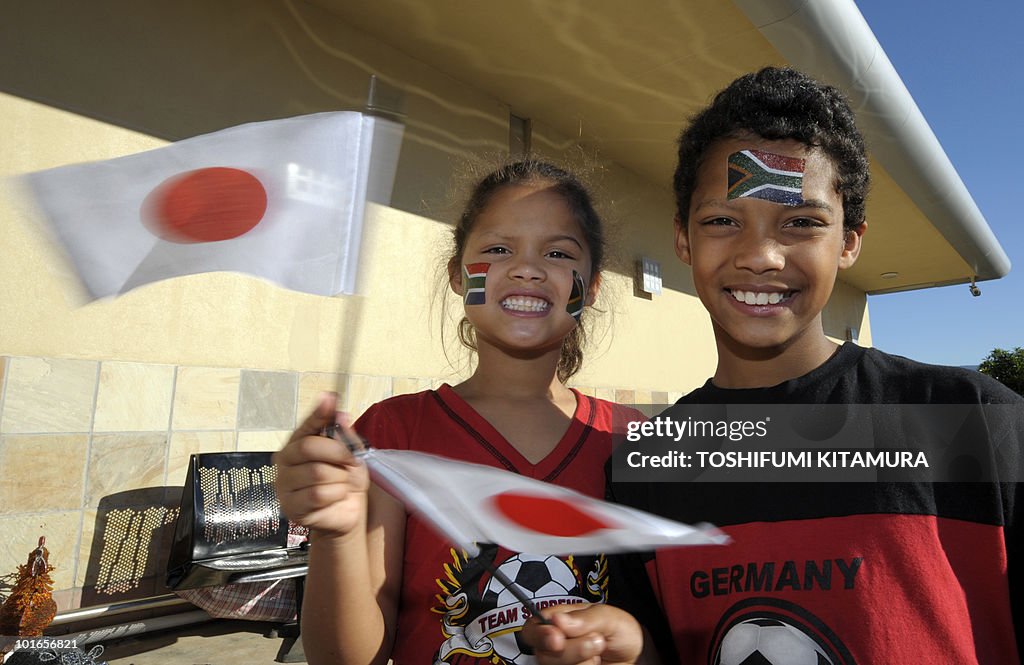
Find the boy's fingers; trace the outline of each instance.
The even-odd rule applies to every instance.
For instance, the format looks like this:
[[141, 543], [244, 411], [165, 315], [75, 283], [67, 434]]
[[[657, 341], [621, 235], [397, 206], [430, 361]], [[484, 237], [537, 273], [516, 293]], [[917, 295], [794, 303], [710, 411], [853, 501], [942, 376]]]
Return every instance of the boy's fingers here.
[[560, 605], [547, 609], [543, 613], [549, 620], [569, 638], [579, 637], [594, 632], [602, 632], [606, 627], [606, 622], [601, 620], [600, 608], [596, 605], [582, 604]]
[[551, 622], [543, 625], [535, 618], [530, 620], [523, 628], [522, 636], [525, 642], [534, 647], [538, 662], [542, 665], [572, 665], [597, 662], [605, 647], [605, 641], [601, 634], [593, 629], [592, 621], [588, 621], [585, 614], [573, 615], [580, 610], [584, 610], [589, 606], [571, 605], [562, 605], [545, 609], [542, 614]]
[[564, 605], [545, 609], [542, 614], [550, 620], [550, 625], [542, 625], [533, 620], [524, 627], [523, 637], [525, 641], [535, 647], [538, 660], [542, 665], [561, 665], [571, 663], [633, 663], [639, 657], [643, 647], [642, 632], [632, 617], [623, 611], [603, 604], [589, 605]]
[[535, 619], [531, 619], [522, 628], [521, 637], [526, 643], [535, 649], [537, 653], [546, 652], [557, 653], [564, 648], [566, 637], [563, 632], [552, 624], [542, 624]]
[[605, 649], [605, 643], [603, 637], [596, 633], [578, 637], [568, 638], [561, 634], [551, 626], [544, 626], [538, 625], [525, 640], [528, 645], [533, 640], [539, 640], [534, 652], [538, 665], [588, 665], [594, 663], [603, 663], [601, 656]]

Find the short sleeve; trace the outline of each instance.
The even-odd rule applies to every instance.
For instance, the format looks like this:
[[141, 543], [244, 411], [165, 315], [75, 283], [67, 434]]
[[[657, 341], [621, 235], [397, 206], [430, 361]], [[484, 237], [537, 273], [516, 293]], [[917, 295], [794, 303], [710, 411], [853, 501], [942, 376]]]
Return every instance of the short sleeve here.
[[356, 422], [354, 428], [366, 441], [370, 446], [380, 449], [409, 449], [409, 437], [405, 434], [400, 415], [384, 402], [371, 405]]

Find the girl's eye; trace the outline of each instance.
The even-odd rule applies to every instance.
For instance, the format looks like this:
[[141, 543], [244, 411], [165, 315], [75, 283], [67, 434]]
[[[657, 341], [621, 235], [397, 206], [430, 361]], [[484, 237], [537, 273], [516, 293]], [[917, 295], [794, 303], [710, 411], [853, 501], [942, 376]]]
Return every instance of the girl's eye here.
[[726, 226], [735, 224], [735, 221], [729, 218], [725, 217], [719, 217], [715, 218], [711, 218], [700, 223], [703, 225], [708, 226]]
[[507, 248], [498, 246], [499, 247], [493, 247], [485, 249], [482, 253], [487, 254], [506, 254], [510, 252]]
[[562, 259], [573, 259], [573, 256], [563, 251], [559, 250], [552, 250], [548, 252], [547, 256], [551, 258]]

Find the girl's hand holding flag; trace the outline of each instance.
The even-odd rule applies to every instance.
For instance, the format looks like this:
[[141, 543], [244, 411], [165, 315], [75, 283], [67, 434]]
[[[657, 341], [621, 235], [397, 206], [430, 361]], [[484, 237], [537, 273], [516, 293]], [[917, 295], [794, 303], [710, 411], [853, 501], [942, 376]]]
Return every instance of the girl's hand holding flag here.
[[357, 527], [364, 528], [370, 482], [366, 466], [353, 455], [349, 446], [339, 445], [322, 437], [321, 432], [327, 427], [335, 424], [344, 425], [338, 430], [355, 444], [359, 440], [349, 427], [347, 416], [336, 412], [337, 396], [332, 393], [325, 393], [314, 411], [292, 435], [286, 446], [274, 455], [277, 472], [276, 488], [283, 510], [293, 520], [311, 528], [320, 536], [343, 536]]

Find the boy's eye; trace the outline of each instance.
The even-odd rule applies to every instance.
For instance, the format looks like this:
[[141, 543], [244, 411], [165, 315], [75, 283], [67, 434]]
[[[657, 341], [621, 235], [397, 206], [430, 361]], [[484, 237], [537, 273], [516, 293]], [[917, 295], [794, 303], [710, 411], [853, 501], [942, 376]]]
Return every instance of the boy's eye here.
[[820, 228], [826, 226], [826, 224], [820, 220], [812, 218], [803, 217], [799, 218], [793, 219], [786, 223], [786, 226], [792, 228]]
[[727, 235], [733, 233], [739, 226], [737, 221], [728, 217], [712, 217], [699, 222], [699, 226], [704, 232], [715, 236], [725, 234]]
[[551, 258], [562, 259], [572, 259], [575, 257], [570, 254], [564, 251], [560, 250], [552, 250], [548, 252], [547, 256]]
[[506, 254], [510, 251], [504, 247], [498, 246], [496, 247], [492, 247], [484, 249], [482, 253], [487, 254]]

